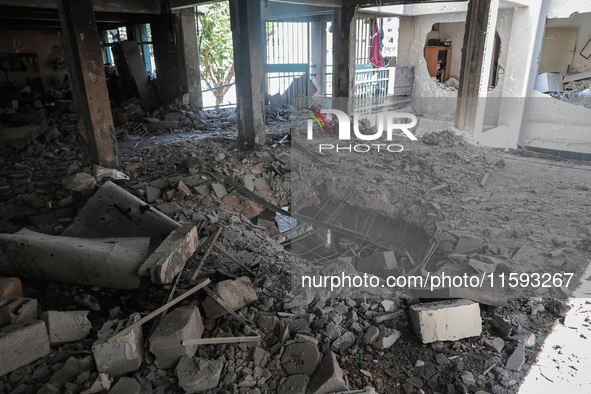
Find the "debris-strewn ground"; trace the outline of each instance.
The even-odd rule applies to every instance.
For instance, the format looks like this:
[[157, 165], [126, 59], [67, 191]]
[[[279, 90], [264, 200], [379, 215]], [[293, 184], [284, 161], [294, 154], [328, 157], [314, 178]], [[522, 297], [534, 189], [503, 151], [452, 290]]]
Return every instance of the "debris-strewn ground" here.
[[[342, 383], [331, 357], [333, 351], [351, 390], [372, 386], [380, 393], [432, 393], [515, 392], [553, 325], [565, 315], [556, 290], [534, 298], [513, 300], [505, 307], [480, 305], [483, 328], [481, 336], [423, 345], [412, 329], [408, 315], [410, 307], [428, 299], [384, 297], [330, 298], [320, 295], [311, 300], [291, 291], [292, 274], [308, 264], [280, 244], [279, 230], [258, 216], [268, 214], [262, 206], [218, 179], [221, 173], [279, 207], [291, 206], [291, 190], [313, 190], [319, 197], [346, 198], [351, 207], [373, 207], [383, 214], [421, 229], [430, 237], [440, 237], [440, 247], [426, 268], [435, 271], [451, 262], [449, 256], [463, 237], [474, 236], [483, 241], [475, 251], [454, 254], [453, 261], [489, 261], [494, 258], [510, 263], [515, 271], [552, 265], [581, 274], [591, 250], [589, 218], [580, 214], [589, 211], [590, 167], [518, 156], [473, 146], [449, 131], [427, 135], [400, 154], [368, 159], [365, 173], [350, 170], [367, 161], [364, 156], [355, 156], [355, 167], [350, 165], [351, 156], [330, 153], [319, 158], [332, 167], [326, 172], [306, 160], [295, 169], [287, 155], [296, 155], [287, 138], [291, 126], [285, 122], [269, 122], [268, 145], [251, 152], [235, 143], [236, 131], [228, 113], [183, 114], [178, 119], [162, 114], [160, 122], [205, 123], [204, 131], [192, 131], [191, 127], [163, 132], [147, 128], [135, 134], [133, 127], [120, 143], [121, 169], [130, 179], [115, 181], [122, 187], [182, 224], [198, 225], [200, 239], [206, 239], [222, 227], [221, 235], [195, 280], [190, 280], [203, 255], [203, 251], [189, 260], [182, 273], [176, 296], [208, 278], [214, 283], [245, 276], [257, 293], [258, 300], [236, 311], [243, 322], [228, 314], [214, 319], [208, 318], [202, 304], [208, 295], [200, 291], [174, 307], [199, 306], [203, 320], [203, 339], [261, 335], [260, 343], [198, 345], [195, 356], [182, 361], [183, 367], [159, 369], [153, 353], [146, 351], [138, 369], [115, 377], [97, 373], [91, 350], [104, 324], [126, 319], [134, 313], [146, 315], [166, 303], [172, 285], [158, 286], [145, 281], [137, 292], [22, 279], [26, 296], [37, 300], [40, 311], [89, 310], [90, 331], [83, 339], [51, 347], [51, 353], [0, 378], [0, 393], [59, 393], [99, 392], [114, 384], [113, 392], [179, 393], [205, 388], [222, 393], [279, 393], [315, 391], [329, 378], [337, 391]], [[80, 167], [84, 154], [77, 144], [76, 119], [55, 114], [61, 132], [54, 136], [41, 138], [2, 157], [0, 226], [3, 233], [13, 233], [24, 227], [48, 234], [61, 234], [76, 216], [79, 205], [88, 198], [88, 191], [73, 192], [63, 187], [61, 180], [76, 173], [94, 174], [92, 167]], [[158, 320], [152, 320], [141, 326], [146, 344]], [[304, 184], [315, 178], [315, 185]]]

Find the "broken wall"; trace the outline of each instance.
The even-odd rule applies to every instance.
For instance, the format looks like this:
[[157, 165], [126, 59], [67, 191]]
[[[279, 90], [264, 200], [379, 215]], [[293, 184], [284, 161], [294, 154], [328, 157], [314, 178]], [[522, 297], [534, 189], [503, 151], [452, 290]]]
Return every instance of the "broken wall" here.
[[[453, 42], [452, 47], [452, 74], [459, 75], [460, 70], [466, 12], [455, 12], [453, 13], [432, 14], [401, 18], [400, 31], [398, 65], [415, 67], [415, 76], [413, 92], [413, 105], [415, 109], [426, 117], [431, 117], [447, 121], [454, 121], [457, 103], [457, 91], [441, 89], [430, 77], [424, 55], [424, 50], [427, 34], [431, 31], [433, 24], [440, 23], [440, 39], [451, 38]], [[496, 125], [498, 121], [500, 102], [499, 98], [503, 96], [504, 78], [504, 68], [507, 62], [507, 57], [513, 19], [513, 9], [509, 8], [499, 9], [496, 29], [501, 39], [501, 50], [499, 60], [500, 69], [497, 86], [489, 92], [489, 98], [485, 118], [485, 124]]]
[[[0, 55], [18, 55], [15, 46], [19, 49], [19, 54], [36, 54], [36, 63], [30, 63], [27, 56], [21, 58], [26, 61], [27, 71], [7, 71], [10, 83], [15, 86], [23, 86], [27, 85], [28, 81], [35, 78], [41, 78], [45, 90], [57, 87], [62, 87], [64, 79], [67, 73], [65, 66], [65, 60], [62, 56], [62, 47], [58, 30], [40, 30], [36, 31], [4, 31], [0, 36]], [[2, 85], [6, 84], [6, 74], [1, 72], [0, 80], [2, 80]]]

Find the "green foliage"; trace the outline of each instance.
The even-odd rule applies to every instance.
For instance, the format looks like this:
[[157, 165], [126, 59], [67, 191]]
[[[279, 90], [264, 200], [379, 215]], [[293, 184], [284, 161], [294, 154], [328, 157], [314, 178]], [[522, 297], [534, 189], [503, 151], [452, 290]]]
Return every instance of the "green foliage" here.
[[[230, 83], [234, 75], [233, 45], [230, 18], [229, 5], [227, 1], [223, 1], [204, 6], [200, 6], [198, 10], [206, 15], [198, 17], [201, 48], [201, 52], [200, 61], [202, 78], [210, 89], [211, 88]], [[214, 90], [214, 94], [221, 99], [227, 91], [227, 87]]]

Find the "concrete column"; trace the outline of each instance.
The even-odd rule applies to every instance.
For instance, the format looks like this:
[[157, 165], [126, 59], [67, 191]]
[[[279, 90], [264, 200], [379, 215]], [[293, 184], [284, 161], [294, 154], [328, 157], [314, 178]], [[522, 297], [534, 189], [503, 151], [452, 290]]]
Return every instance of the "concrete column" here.
[[169, 13], [163, 15], [153, 19], [151, 23], [152, 36], [157, 78], [156, 81], [158, 99], [162, 102], [169, 103], [181, 96], [183, 92], [182, 74], [180, 66], [179, 57], [174, 26], [176, 15]]
[[352, 106], [354, 93], [355, 79], [355, 54], [356, 32], [355, 6], [350, 5], [350, 0], [343, 0], [343, 5], [339, 8], [334, 8], [333, 13], [332, 33], [333, 35], [333, 63], [332, 80], [333, 90], [332, 94], [333, 98], [333, 107], [349, 114], [352, 114]]
[[325, 89], [326, 81], [325, 76], [327, 60], [326, 58], [327, 54], [327, 36], [326, 23], [321, 21], [311, 22], [311, 37], [310, 41], [311, 45], [311, 63], [315, 66], [314, 69], [315, 75], [312, 79], [320, 94], [325, 95], [326, 93]]
[[264, 74], [263, 70], [264, 38], [260, 4], [259, 0], [229, 0], [233, 43], [236, 87], [238, 111], [238, 123], [239, 141], [247, 145], [261, 145], [265, 143], [266, 133], [264, 119], [264, 93], [263, 82]]
[[179, 12], [180, 32], [179, 52], [181, 68], [183, 69], [183, 77], [184, 91], [189, 94], [190, 105], [193, 107], [203, 107], [201, 88], [201, 77], [199, 65], [199, 52], [197, 34], [196, 16], [194, 7], [181, 9]]
[[70, 66], [74, 88], [78, 92], [76, 96], [79, 100], [78, 106], [81, 110], [84, 117], [88, 139], [90, 156], [93, 162], [102, 166], [112, 168], [118, 168], [117, 146], [102, 57], [92, 0], [59, 0], [58, 5], [63, 34], [63, 39], [69, 52], [68, 57], [72, 62]]
[[462, 62], [455, 125], [458, 129], [474, 133], [482, 133], [484, 114], [488, 92], [488, 83], [494, 47], [494, 41], [498, 12], [499, 0], [469, 0], [462, 54]]
[[524, 118], [527, 97], [533, 89], [538, 70], [542, 50], [546, 17], [549, 7], [550, 0], [529, 0], [529, 6], [515, 7], [514, 12], [510, 43], [507, 49], [508, 57], [505, 74], [505, 80], [503, 98], [501, 103], [499, 123], [503, 125], [507, 135], [497, 136], [496, 140], [502, 140], [505, 147], [517, 147]]

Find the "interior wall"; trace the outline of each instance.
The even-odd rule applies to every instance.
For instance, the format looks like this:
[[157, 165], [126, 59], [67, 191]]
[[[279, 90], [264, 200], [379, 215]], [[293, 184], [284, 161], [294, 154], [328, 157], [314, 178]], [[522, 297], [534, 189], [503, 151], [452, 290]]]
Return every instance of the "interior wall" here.
[[[546, 29], [557, 28], [565, 29], [568, 28], [575, 28], [579, 29], [577, 40], [571, 67], [571, 73], [575, 73], [591, 71], [591, 59], [586, 59], [580, 55], [581, 50], [585, 47], [586, 43], [591, 39], [591, 13], [581, 13], [579, 14], [575, 14], [569, 18], [563, 19], [549, 19], [546, 24]], [[591, 42], [587, 48], [587, 49], [591, 48]]]
[[41, 78], [45, 90], [58, 87], [63, 87], [64, 83], [64, 79], [67, 74], [67, 70], [62, 66], [56, 65], [55, 59], [62, 59], [62, 48], [58, 30], [50, 30], [46, 31], [3, 31], [0, 35], [0, 55], [6, 55], [17, 54], [14, 43], [16, 42], [20, 53], [37, 53], [37, 64], [27, 64], [27, 69], [25, 72], [19, 71], [7, 71], [7, 75], [2, 70], [0, 73], [0, 85], [4, 86], [7, 82], [6, 75], [13, 86], [17, 87], [26, 85], [29, 80], [35, 78]]
[[461, 60], [462, 56], [461, 51], [463, 44], [465, 29], [465, 22], [456, 22], [452, 23], [440, 23], [439, 28], [439, 40], [452, 40], [452, 52], [450, 72], [454, 76], [459, 77], [461, 66]]

